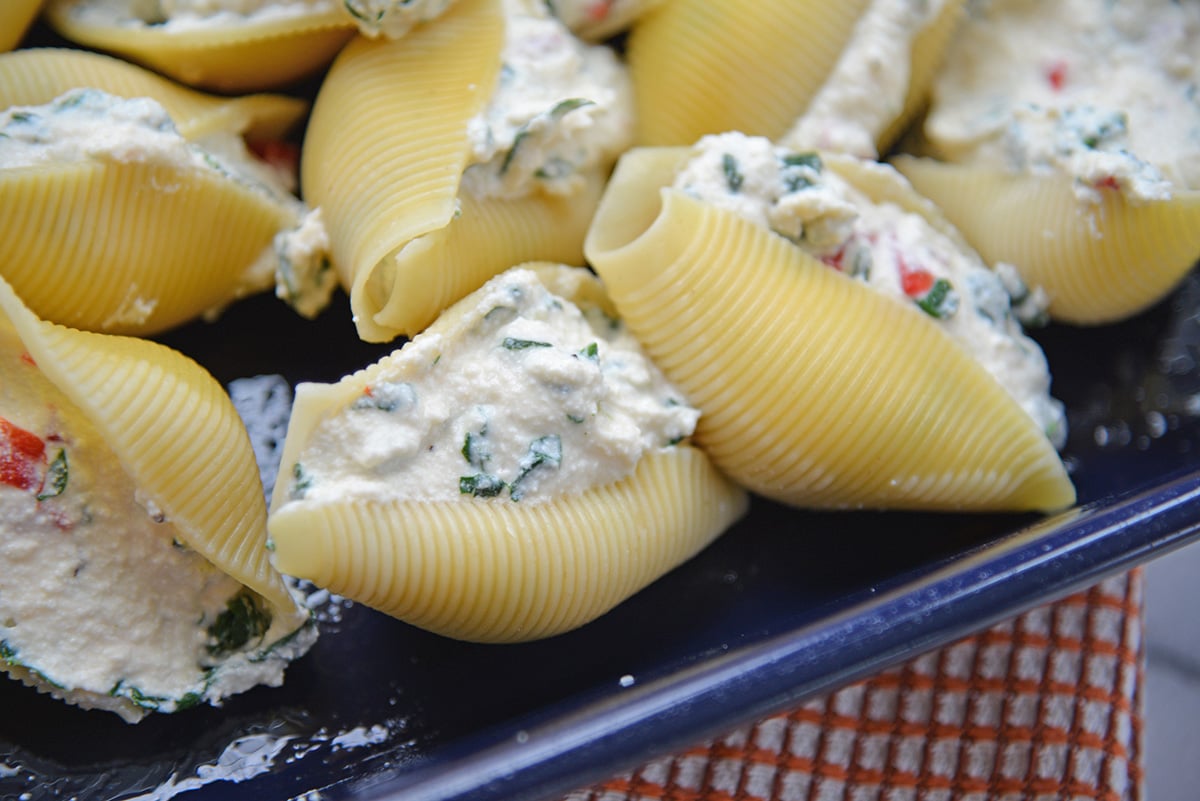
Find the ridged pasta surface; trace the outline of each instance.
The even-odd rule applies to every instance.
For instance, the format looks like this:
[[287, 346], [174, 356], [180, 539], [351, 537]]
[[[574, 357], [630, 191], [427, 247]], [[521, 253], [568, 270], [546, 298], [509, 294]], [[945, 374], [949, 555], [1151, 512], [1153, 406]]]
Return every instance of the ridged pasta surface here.
[[374, 316], [375, 322], [395, 333], [413, 335], [424, 329], [446, 308], [510, 266], [534, 259], [546, 259], [562, 264], [583, 266], [582, 242], [602, 194], [602, 177], [590, 174], [582, 191], [567, 197], [540, 195], [502, 200], [479, 200], [465, 192], [460, 197], [462, 213], [445, 227], [414, 241], [394, 257], [394, 280], [385, 304]]
[[0, 310], [10, 318], [41, 372], [83, 412], [102, 435], [146, 498], [162, 510], [191, 548], [272, 603], [281, 613], [276, 622], [293, 628], [303, 617], [268, 558], [262, 487], [249, 438], [234, 407], [222, 388], [202, 367], [175, 351], [147, 340], [83, 332], [42, 321], [28, 310], [6, 282], [0, 280]]
[[1052, 445], [1002, 387], [961, 347], [916, 309], [875, 292], [809, 257], [782, 237], [664, 186], [683, 153], [666, 149], [635, 151], [621, 160], [584, 248], [623, 317], [659, 366], [702, 412], [695, 439], [727, 474], [752, 490], [787, 503], [805, 506], [999, 510], [1052, 510], [1072, 504], [1075, 492]]
[[351, 23], [337, 8], [306, 16], [274, 16], [237, 25], [184, 28], [176, 31], [165, 25], [143, 25], [100, 24], [78, 17], [79, 0], [51, 0], [46, 9], [46, 20], [64, 37], [83, 46], [104, 50], [136, 61], [189, 85], [227, 92], [252, 91], [281, 87], [326, 66], [355, 33]]
[[776, 139], [783, 135], [808, 104], [836, 62], [868, 0], [831, 3], [814, 0], [760, 0], [751, 4], [734, 0], [671, 0], [646, 15], [634, 28], [628, 43], [628, 57], [636, 93], [639, 145], [689, 145], [705, 134], [735, 130]]
[[33, 48], [0, 55], [0, 108], [18, 105], [41, 105], [51, 101], [70, 89], [88, 87], [126, 98], [149, 97], [161, 103], [183, 136], [192, 139], [216, 131], [239, 133], [253, 139], [275, 139], [281, 137], [300, 120], [308, 107], [305, 101], [288, 96], [260, 94], [231, 98], [208, 95], [180, 85], [141, 67], [101, 54], [62, 48]]
[[75, 327], [112, 333], [153, 333], [174, 326], [233, 299], [237, 291], [250, 291], [242, 285], [246, 271], [272, 242], [275, 233], [291, 221], [291, 212], [276, 202], [213, 171], [144, 164], [83, 162], [0, 170], [0, 272], [40, 316]]
[[570, 630], [592, 620], [699, 551], [744, 512], [746, 496], [727, 482], [699, 450], [685, 446], [645, 456], [630, 478], [576, 495], [536, 504], [472, 500], [456, 503], [371, 502], [330, 504], [307, 507], [301, 502], [272, 513], [269, 524], [280, 568], [415, 625], [447, 636], [474, 641], [507, 642], [538, 639]]
[[[375, 316], [387, 303], [397, 281], [395, 261], [388, 258], [411, 241], [445, 228], [454, 217], [459, 182], [468, 157], [467, 123], [486, 104], [498, 75], [504, 28], [497, 0], [461, 0], [444, 16], [396, 41], [355, 39], [335, 61], [315, 101], [302, 158], [302, 180], [309, 203], [324, 210], [334, 261], [348, 290], [361, 338], [381, 342], [395, 337], [399, 331], [375, 321]], [[404, 280], [409, 284], [439, 277], [430, 275]]]
[[5, 0], [0, 6], [0, 52], [8, 51], [17, 46], [40, 9], [42, 0]]
[[1050, 316], [1065, 322], [1084, 325], [1108, 323], [1131, 316], [1164, 297], [1200, 258], [1200, 191], [1178, 189], [1169, 201], [1127, 202], [1118, 191], [1100, 190], [1100, 202], [1093, 204], [1076, 198], [1070, 177], [1013, 175], [985, 168], [944, 164], [925, 159], [898, 157], [893, 163], [921, 192], [936, 202], [987, 262], [1006, 261], [1017, 267], [1028, 284], [1043, 287], [1050, 298]]

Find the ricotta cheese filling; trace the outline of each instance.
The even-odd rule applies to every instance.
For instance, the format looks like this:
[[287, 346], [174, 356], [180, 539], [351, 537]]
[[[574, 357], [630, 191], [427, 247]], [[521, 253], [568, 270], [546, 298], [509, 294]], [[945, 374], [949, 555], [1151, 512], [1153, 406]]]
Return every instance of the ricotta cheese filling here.
[[[152, 98], [123, 99], [95, 89], [76, 89], [42, 106], [15, 106], [0, 112], [0, 170], [34, 167], [42, 165], [91, 161], [101, 163], [134, 163], [216, 173], [259, 194], [288, 212], [296, 226], [282, 230], [254, 263], [248, 265], [235, 297], [276, 283], [277, 293], [303, 314], [311, 317], [328, 303], [336, 282], [329, 265], [329, 244], [319, 214], [311, 212], [290, 192], [290, 174], [256, 159], [238, 134], [214, 132], [193, 143], [181, 136], [166, 110]], [[132, 297], [119, 314], [122, 320], [133, 322], [153, 312], [154, 300]]]
[[845, 153], [863, 158], [877, 158], [876, 141], [903, 110], [909, 87], [914, 39], [941, 14], [946, 0], [873, 0], [857, 22], [851, 39], [843, 50], [835, 67], [802, 116], [779, 142], [792, 150], [820, 150]]
[[556, 195], [572, 195], [584, 185], [583, 173], [605, 167], [633, 143], [633, 89], [626, 70], [610, 47], [583, 43], [558, 20], [524, 0], [505, 0], [506, 34], [499, 81], [487, 106], [468, 123], [469, 165], [463, 174], [463, 187], [478, 197], [520, 197], [539, 190]]
[[393, 39], [401, 37], [416, 25], [435, 19], [446, 11], [455, 0], [342, 0], [345, 9], [355, 21], [362, 33], [372, 37], [384, 36]]
[[259, 684], [279, 685], [287, 662], [305, 652], [317, 635], [313, 626], [282, 638], [266, 602], [183, 544], [173, 523], [148, 499], [143, 497], [100, 435], [81, 412], [40, 373], [7, 320], [0, 318], [0, 565], [0, 670], [75, 704], [113, 711], [132, 722], [151, 711], [173, 712], [201, 703], [214, 703]]
[[622, 324], [597, 307], [580, 307], [550, 290], [531, 270], [514, 268], [496, 277], [453, 308], [453, 326], [436, 326], [418, 335], [378, 365], [362, 395], [325, 415], [301, 450], [289, 487], [291, 501], [315, 502], [371, 500], [456, 501], [467, 497], [534, 504], [622, 479], [631, 474], [644, 453], [674, 447], [693, 432], [699, 414], [665, 378]]
[[[80, 22], [99, 26], [154, 27], [159, 30], [176, 33], [191, 30], [226, 27], [290, 19], [296, 19], [334, 12], [338, 0], [74, 0], [71, 14]], [[69, 3], [73, 0], [59, 0]]]
[[[973, 253], [934, 227], [924, 218], [890, 203], [876, 203], [831, 170], [825, 169], [817, 153], [794, 153], [763, 138], [731, 133], [702, 138], [674, 181], [675, 189], [737, 214], [791, 240], [816, 259], [904, 303], [915, 304], [976, 359], [1000, 383], [1060, 449], [1066, 440], [1065, 407], [1049, 395], [1050, 375], [1042, 350], [1024, 334], [1019, 318], [1031, 319], [1045, 315], [1045, 295], [1027, 290], [1009, 265], [993, 272]], [[891, 180], [904, 181], [889, 166], [874, 165]]]
[[1200, 3], [1169, 0], [1064, 0], [1048, 3], [1031, 0], [975, 0], [934, 86], [933, 103], [924, 131], [938, 154], [949, 160], [985, 164], [1016, 171], [1071, 175], [1081, 200], [1096, 201], [1104, 189], [1118, 189], [1134, 201], [1167, 198], [1173, 188], [1200, 189]]

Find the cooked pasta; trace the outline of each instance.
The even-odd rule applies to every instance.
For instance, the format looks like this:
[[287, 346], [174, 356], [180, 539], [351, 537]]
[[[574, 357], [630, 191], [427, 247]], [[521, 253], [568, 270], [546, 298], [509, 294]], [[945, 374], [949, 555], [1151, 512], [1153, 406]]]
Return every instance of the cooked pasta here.
[[35, 18], [42, 4], [42, 0], [8, 0], [0, 6], [0, 52], [8, 51], [17, 46], [28, 28]]
[[[287, 233], [295, 228], [306, 235], [303, 205], [274, 182], [271, 171], [256, 167], [235, 135], [204, 137], [204, 147], [182, 138], [162, 106], [148, 98], [126, 100], [95, 90], [74, 90], [42, 106], [15, 106], [0, 114], [0, 251], [4, 255], [0, 272], [41, 316], [75, 327], [113, 333], [153, 333], [217, 310], [238, 297], [274, 286], [282, 251], [297, 251], [290, 273], [302, 271], [303, 241]], [[321, 240], [317, 236], [307, 256], [319, 266]], [[215, 242], [211, 232], [223, 232]]]
[[151, 711], [173, 712], [200, 703], [214, 703], [261, 683], [279, 684], [287, 662], [305, 652], [317, 633], [268, 558], [262, 488], [249, 439], [228, 396], [204, 369], [178, 353], [149, 341], [76, 331], [39, 320], [0, 279], [0, 552], [6, 565], [0, 580], [0, 669], [40, 689], [84, 707], [108, 709], [133, 722]]
[[868, 156], [889, 145], [925, 99], [932, 74], [964, 3], [960, 0], [920, 3], [903, 0], [859, 0], [836, 4], [805, 0], [771, 0], [749, 4], [731, 0], [672, 0], [635, 25], [629, 41], [628, 53], [637, 99], [639, 145], [690, 145], [704, 135], [736, 130], [777, 140], [786, 135], [790, 146], [842, 151]]
[[561, 633], [592, 620], [702, 548], [744, 512], [746, 496], [722, 478], [703, 453], [686, 442], [697, 418], [618, 323], [596, 279], [581, 268], [546, 266], [506, 271], [451, 307], [431, 327], [379, 362], [332, 385], [300, 384], [290, 424], [268, 524], [280, 568], [421, 627], [453, 637], [483, 641], [529, 640]]
[[1116, 321], [1145, 309], [1172, 289], [1200, 256], [1200, 108], [1194, 98], [1200, 71], [1195, 42], [1200, 35], [1200, 6], [1159, 0], [1138, 4], [1077, 0], [1055, 3], [998, 0], [973, 6], [936, 82], [930, 112], [921, 132], [922, 154], [955, 166], [944, 167], [911, 159], [896, 162], [920, 190], [935, 199], [986, 257], [1013, 263], [1030, 284], [1041, 286], [1049, 296], [1051, 316], [1077, 325]]
[[[460, 0], [441, 18], [396, 41], [362, 39], [350, 44], [335, 62], [319, 93], [307, 133], [301, 172], [307, 199], [326, 215], [334, 263], [349, 294], [359, 337], [381, 342], [420, 331], [447, 305], [514, 263], [535, 258], [582, 264], [582, 240], [595, 205], [605, 169], [627, 138], [624, 74], [609, 50], [582, 45], [552, 17], [505, 13], [498, 0]], [[419, 76], [419, 80], [397, 81], [395, 75]]]
[[[961, 243], [936, 212], [901, 183], [857, 162], [781, 152], [779, 159], [780, 192], [764, 223], [750, 218], [755, 213], [703, 199], [707, 192], [695, 184], [675, 188], [676, 174], [688, 175], [689, 149], [632, 150], [619, 164], [585, 245], [588, 258], [604, 281], [619, 312], [664, 371], [702, 411], [695, 438], [722, 470], [751, 490], [799, 506], [1057, 510], [1073, 502], [1075, 493], [1051, 442], [1063, 437], [1061, 407], [1039, 394], [1049, 381], [1039, 355], [1027, 368], [1032, 394], [1020, 400], [985, 365], [1035, 347], [1018, 339], [1005, 293], [981, 264], [968, 269], [958, 286], [930, 271]], [[742, 204], [764, 178], [720, 139], [712, 152], [716, 181], [738, 185], [733, 202]], [[893, 222], [859, 229], [867, 207], [823, 196], [822, 168], [850, 186]], [[976, 325], [975, 355], [942, 324], [948, 318], [986, 313], [994, 317], [991, 329]], [[898, 297], [872, 290], [856, 280], [893, 264]], [[923, 243], [940, 242], [940, 256], [917, 262], [911, 232]]]
[[84, 46], [110, 52], [145, 65], [189, 85], [228, 92], [255, 91], [282, 87], [324, 68], [354, 34], [353, 20], [333, 0], [305, 0], [220, 3], [157, 0], [147, 3], [130, 0], [48, 0], [45, 19], [65, 38]]

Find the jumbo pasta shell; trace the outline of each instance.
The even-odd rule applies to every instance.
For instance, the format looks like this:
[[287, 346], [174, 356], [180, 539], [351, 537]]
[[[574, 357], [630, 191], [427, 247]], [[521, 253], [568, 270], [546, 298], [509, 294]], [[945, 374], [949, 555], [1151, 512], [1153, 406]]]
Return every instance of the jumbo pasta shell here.
[[306, 198], [324, 212], [335, 265], [349, 293], [359, 337], [369, 341], [385, 341], [422, 330], [442, 309], [514, 263], [536, 258], [582, 263], [581, 241], [599, 194], [599, 177], [593, 177], [584, 193], [567, 200], [536, 195], [517, 200], [477, 200], [458, 190], [468, 157], [467, 124], [487, 102], [498, 75], [504, 25], [499, 5], [491, 0], [463, 0], [433, 24], [421, 26], [398, 41], [358, 39], [336, 59], [314, 105], [301, 165]]
[[0, 7], [0, 52], [8, 51], [18, 45], [37, 14], [42, 4], [42, 0], [6, 0]]
[[[274, 281], [268, 270], [255, 285], [250, 269], [271, 246], [275, 234], [293, 221], [295, 212], [261, 193], [215, 171], [140, 163], [76, 162], [0, 170], [0, 272], [39, 316], [73, 327], [110, 333], [147, 334], [158, 332], [221, 307], [242, 294], [264, 289]], [[223, 232], [215, 241], [213, 231]]]
[[301, 16], [272, 15], [223, 26], [192, 26], [176, 29], [169, 25], [144, 23], [135, 16], [133, 2], [129, 3], [128, 22], [105, 22], [87, 14], [88, 0], [51, 0], [46, 9], [46, 19], [57, 32], [74, 43], [109, 52], [136, 61], [186, 84], [226, 92], [256, 91], [280, 87], [300, 79], [326, 66], [355, 33], [353, 25], [334, 4], [328, 10]]
[[333, 504], [310, 508], [298, 503], [273, 513], [269, 522], [279, 568], [420, 627], [454, 638], [491, 642], [512, 642], [548, 637], [578, 627], [600, 615], [699, 551], [745, 511], [746, 496], [723, 479], [700, 450], [687, 446], [645, 456], [629, 479], [543, 504], [495, 504], [478, 500], [437, 503], [390, 502]]
[[628, 59], [635, 90], [639, 145], [689, 145], [704, 135], [734, 130], [775, 139], [784, 134], [808, 104], [836, 62], [868, 0], [832, 4], [818, 0], [762, 0], [750, 4], [734, 0], [672, 0], [651, 11], [635, 25], [628, 42]]
[[755, 492], [799, 506], [996, 510], [1053, 510], [1072, 504], [1075, 493], [1057, 453], [1042, 432], [989, 373], [920, 311], [874, 291], [821, 264], [784, 239], [746, 220], [668, 188], [687, 149], [640, 149], [625, 155], [618, 166], [585, 244], [586, 255], [604, 281], [620, 313], [658, 365], [702, 412], [695, 438], [722, 471]]
[[1044, 287], [1050, 300], [1049, 313], [1054, 319], [1080, 325], [1102, 324], [1128, 317], [1159, 301], [1182, 279], [1200, 256], [1200, 191], [1177, 189], [1169, 200], [1128, 202], [1119, 191], [1100, 190], [1098, 203], [1081, 202], [1075, 195], [1070, 177], [1011, 174], [1000, 170], [900, 156], [893, 163], [919, 191], [936, 202], [987, 262], [1005, 261], [1017, 267], [1027, 284]]
[[43, 105], [74, 88], [93, 88], [124, 98], [151, 97], [164, 107], [183, 136], [193, 140], [213, 132], [228, 132], [241, 134], [252, 140], [272, 140], [281, 138], [300, 121], [309, 106], [305, 101], [283, 95], [258, 94], [232, 98], [205, 94], [178, 84], [143, 68], [103, 54], [60, 48], [31, 48], [0, 55], [0, 108], [21, 105]]
[[266, 546], [265, 509], [262, 487], [249, 438], [231, 401], [217, 382], [199, 365], [169, 348], [147, 340], [83, 332], [40, 320], [25, 306], [7, 282], [0, 280], [0, 311], [9, 318], [41, 372], [88, 417], [146, 497], [165, 514], [192, 549], [271, 603], [277, 611], [272, 627], [284, 632], [297, 628], [307, 617], [292, 599], [282, 579], [270, 563]]

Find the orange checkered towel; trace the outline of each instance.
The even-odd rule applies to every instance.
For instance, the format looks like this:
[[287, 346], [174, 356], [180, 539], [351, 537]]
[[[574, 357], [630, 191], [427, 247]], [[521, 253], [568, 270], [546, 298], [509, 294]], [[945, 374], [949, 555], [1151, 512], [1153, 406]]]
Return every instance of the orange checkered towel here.
[[1020, 801], [1134, 800], [1143, 798], [1141, 755], [1143, 646], [1141, 569], [1114, 578], [865, 680], [676, 755], [657, 759], [605, 783], [570, 794], [569, 801]]

